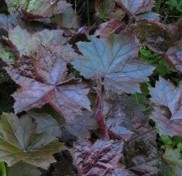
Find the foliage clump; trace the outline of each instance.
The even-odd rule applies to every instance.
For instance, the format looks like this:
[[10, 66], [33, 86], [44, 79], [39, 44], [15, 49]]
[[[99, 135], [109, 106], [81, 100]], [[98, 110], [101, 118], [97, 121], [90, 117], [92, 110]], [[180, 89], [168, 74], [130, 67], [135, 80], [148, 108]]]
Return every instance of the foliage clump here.
[[[5, 0], [6, 13], [0, 14], [0, 57], [3, 65], [0, 74], [0, 78], [9, 77], [0, 84], [11, 83], [13, 89], [7, 93], [9, 98], [12, 91], [13, 102], [11, 99], [9, 108], [1, 108], [0, 102], [0, 110], [5, 112], [0, 117], [0, 157], [2, 174], [6, 174], [5, 165], [10, 176], [14, 176], [16, 168], [22, 168], [22, 175], [32, 176], [27, 170], [31, 169], [35, 176], [55, 175], [102, 176], [109, 176], [120, 175], [124, 176], [145, 175], [152, 176], [161, 175], [165, 169], [169, 174], [179, 176], [182, 171], [180, 154], [181, 150], [182, 96], [181, 78], [182, 66], [182, 35], [181, 30], [182, 22], [180, 18], [169, 25], [159, 13], [159, 9], [163, 7], [163, 1], [157, 2], [153, 0], [114, 0], [94, 0], [92, 3], [88, 0], [84, 2], [60, 0], [46, 1], [21, 0], [17, 1]], [[170, 13], [175, 7], [180, 13], [180, 2], [171, 0], [166, 2], [164, 6], [170, 5]]]

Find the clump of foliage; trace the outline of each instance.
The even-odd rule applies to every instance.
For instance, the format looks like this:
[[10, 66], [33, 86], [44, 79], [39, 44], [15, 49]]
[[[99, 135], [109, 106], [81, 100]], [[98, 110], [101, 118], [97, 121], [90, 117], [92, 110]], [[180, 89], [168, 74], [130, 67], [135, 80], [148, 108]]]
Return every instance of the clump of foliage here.
[[[8, 74], [10, 78], [4, 82], [13, 81], [17, 86], [12, 96], [14, 100], [13, 110], [10, 108], [2, 110], [11, 112], [3, 112], [0, 118], [0, 160], [2, 164], [2, 169], [5, 175], [4, 163], [6, 163], [9, 176], [16, 176], [19, 167], [22, 171], [19, 175], [35, 176], [46, 175], [110, 176], [119, 175], [125, 176], [144, 175], [162, 175], [162, 162], [166, 163], [165, 168], [171, 175], [179, 175], [182, 171], [180, 154], [181, 150], [182, 122], [182, 86], [181, 82], [182, 62], [182, 46], [181, 19], [170, 25], [161, 23], [159, 14], [152, 11], [155, 4], [155, 0], [134, 0], [130, 1], [120, 0], [95, 0], [92, 4], [90, 13], [89, 4], [92, 2], [86, 1], [82, 4], [78, 1], [52, 0], [42, 0], [38, 1], [26, 0], [15, 1], [11, 0], [5, 0], [9, 14], [0, 14], [0, 30], [1, 34], [0, 47], [0, 57], [3, 62], [2, 74]], [[157, 147], [157, 138], [162, 140], [162, 147]], [[87, 14], [87, 20], [83, 19], [83, 14]], [[176, 73], [176, 80], [172, 79]], [[81, 13], [81, 7], [85, 10]]]
[[171, 8], [172, 8], [180, 12], [182, 12], [182, 2], [179, 0], [169, 0], [165, 3], [171, 6]]

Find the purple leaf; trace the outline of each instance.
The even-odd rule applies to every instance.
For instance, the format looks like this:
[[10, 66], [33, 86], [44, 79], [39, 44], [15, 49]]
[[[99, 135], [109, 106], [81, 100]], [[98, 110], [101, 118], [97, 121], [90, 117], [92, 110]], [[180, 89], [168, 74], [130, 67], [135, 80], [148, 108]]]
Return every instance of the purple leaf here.
[[169, 48], [165, 54], [164, 52], [164, 56], [169, 63], [173, 66], [179, 71], [182, 72], [182, 39], [178, 41], [176, 45]]
[[182, 133], [181, 127], [182, 121], [182, 108], [181, 103], [182, 105], [182, 98], [181, 100], [182, 94], [182, 84], [180, 83], [178, 87], [176, 87], [170, 82], [162, 78], [160, 78], [160, 79], [156, 84], [155, 88], [150, 88], [151, 97], [151, 101], [156, 104], [155, 105], [154, 112], [152, 113], [151, 118], [156, 122], [161, 135], [170, 135], [168, 136], [181, 135]]
[[120, 114], [122, 113], [118, 114], [118, 116], [114, 116], [113, 118], [106, 119], [108, 120], [106, 121], [108, 129], [109, 135], [112, 138], [118, 139], [122, 139], [126, 140], [130, 139], [133, 134], [133, 132], [125, 127], [124, 120], [126, 118], [127, 118], [125, 114], [124, 113]]
[[6, 30], [7, 31], [18, 25], [21, 25], [21, 20], [19, 18], [18, 14], [9, 15], [1, 14], [0, 15], [0, 29]]
[[174, 121], [176, 120], [169, 120], [170, 116], [171, 115], [169, 111], [164, 108], [163, 109], [159, 107], [155, 107], [154, 110], [150, 116], [151, 119], [155, 121], [157, 129], [159, 130], [160, 135], [167, 136], [172, 136], [170, 137], [177, 136], [181, 136], [182, 134], [182, 130], [181, 125], [182, 127], [182, 121], [180, 120]]
[[[6, 68], [7, 71], [14, 81], [21, 86], [13, 95], [16, 101], [14, 107], [16, 113], [33, 108], [42, 106], [47, 103], [50, 103], [55, 109], [66, 117], [71, 119], [75, 117], [75, 115], [80, 114], [82, 108], [90, 109], [90, 103], [87, 97], [88, 90], [84, 85], [80, 83], [80, 80], [74, 79], [66, 80], [67, 70], [67, 63], [70, 59], [70, 56], [76, 55], [70, 45], [61, 45], [64, 40], [62, 36], [62, 32], [57, 30], [50, 31], [46, 30], [41, 31], [34, 34], [31, 34], [24, 30], [18, 27], [11, 31], [9, 35], [9, 40], [13, 42], [16, 46], [20, 56], [27, 55], [23, 57], [18, 62]], [[17, 32], [20, 31], [25, 34], [25, 38], [23, 40]], [[44, 38], [45, 34], [49, 36]], [[25, 40], [29, 38], [30, 36], [30, 40]]]
[[46, 113], [40, 113], [30, 112], [28, 113], [32, 118], [36, 120], [37, 126], [37, 132], [41, 133], [43, 132], [47, 133], [52, 136], [60, 138], [65, 136], [61, 136], [65, 133], [63, 133], [63, 129], [65, 128], [69, 131], [68, 132], [77, 137], [85, 137], [89, 138], [90, 136], [89, 130], [93, 130], [97, 128], [97, 124], [95, 119], [93, 117], [93, 113], [89, 111], [83, 111], [83, 115], [82, 116], [78, 116], [74, 119], [67, 119], [67, 123], [61, 123], [57, 121], [57, 120], [50, 115]]

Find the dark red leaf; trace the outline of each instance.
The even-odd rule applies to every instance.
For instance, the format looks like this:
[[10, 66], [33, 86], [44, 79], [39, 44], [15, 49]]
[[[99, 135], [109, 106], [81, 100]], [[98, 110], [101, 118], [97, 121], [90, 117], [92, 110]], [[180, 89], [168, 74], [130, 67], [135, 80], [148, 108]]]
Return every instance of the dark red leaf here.
[[170, 37], [172, 33], [171, 32], [168, 28], [169, 27], [159, 22], [155, 22], [150, 20], [143, 19], [145, 20], [138, 20], [136, 25], [134, 26], [133, 27], [135, 32], [139, 39], [143, 42], [153, 51], [160, 54], [163, 54], [163, 52], [167, 51], [168, 48], [171, 44], [171, 37]]
[[120, 167], [122, 165], [118, 163], [122, 155], [123, 142], [117, 142], [105, 140], [98, 140], [93, 144], [89, 141], [86, 139], [81, 139], [75, 144], [73, 156], [74, 158], [74, 163], [78, 170], [78, 175], [81, 176], [85, 175], [86, 176], [111, 176], [118, 175], [123, 173], [123, 176], [130, 174], [124, 168]]
[[182, 29], [182, 19], [179, 19], [175, 24], [171, 25], [162, 24], [162, 23], [148, 19], [138, 19], [136, 25], [132, 25], [132, 27], [140, 40], [150, 49], [155, 52], [159, 54], [163, 54], [171, 47], [175, 46], [177, 41], [181, 40], [182, 36], [181, 27]]
[[126, 24], [120, 20], [118, 19], [111, 19], [111, 20], [101, 24], [99, 27], [100, 28], [96, 30], [95, 35], [96, 36], [104, 37], [108, 37], [110, 35], [114, 33], [117, 33], [126, 27]]

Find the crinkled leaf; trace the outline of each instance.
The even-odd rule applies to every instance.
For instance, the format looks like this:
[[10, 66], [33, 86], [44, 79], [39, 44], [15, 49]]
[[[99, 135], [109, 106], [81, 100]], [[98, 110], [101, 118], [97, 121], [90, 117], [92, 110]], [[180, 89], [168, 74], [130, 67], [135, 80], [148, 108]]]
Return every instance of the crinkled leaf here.
[[23, 9], [23, 13], [28, 19], [32, 19], [46, 17], [50, 17], [56, 14], [64, 13], [67, 8], [71, 6], [71, 5], [64, 0], [52, 0], [54, 1], [46, 0], [38, 0], [40, 1], [32, 0], [28, 0], [30, 1], [24, 0], [15, 1], [13, 0], [6, 0], [6, 1], [8, 7], [8, 11], [11, 13], [19, 11], [21, 11], [21, 9]]
[[156, 106], [154, 109], [153, 113], [151, 114], [151, 118], [157, 123], [158, 131], [159, 129], [161, 135], [168, 135], [170, 136], [181, 135], [182, 133], [181, 127], [182, 123], [182, 115], [181, 98], [182, 94], [181, 83], [180, 83], [179, 87], [175, 87], [172, 83], [162, 78], [160, 78], [160, 79], [156, 84], [155, 88], [150, 88], [151, 100], [155, 105]]
[[40, 134], [36, 134], [36, 125], [32, 122], [31, 118], [27, 116], [23, 116], [19, 119], [18, 117], [13, 114], [5, 114], [5, 113], [1, 116], [0, 123], [0, 135], [1, 133], [0, 142], [0, 160], [5, 162], [9, 165], [7, 166], [11, 166], [20, 161], [24, 161], [25, 162], [36, 166], [41, 167], [46, 169], [50, 164], [51, 163], [55, 161], [52, 155], [53, 154], [60, 150], [64, 148], [64, 145], [56, 140], [56, 138], [49, 136], [48, 135], [44, 133]]
[[[98, 175], [102, 176], [111, 175], [115, 176], [117, 172], [122, 173], [126, 173], [127, 176], [127, 172], [124, 168], [120, 167], [119, 160], [122, 156], [123, 142], [117, 142], [105, 140], [98, 140], [93, 144], [89, 141], [85, 139], [81, 139], [75, 144], [74, 149], [73, 157], [74, 159], [74, 163], [78, 170], [78, 175], [81, 176], [83, 175], [88, 176], [94, 176]], [[121, 169], [121, 172], [118, 170]]]
[[90, 38], [91, 42], [78, 42], [77, 46], [83, 55], [82, 59], [76, 58], [71, 62], [75, 68], [80, 71], [81, 75], [87, 78], [95, 79], [99, 78], [103, 79], [103, 84], [107, 90], [111, 90], [117, 93], [127, 92], [129, 93], [140, 92], [139, 83], [143, 81], [147, 80], [147, 76], [148, 76], [152, 73], [154, 68], [139, 60], [135, 59], [137, 57], [139, 49], [139, 45], [135, 38], [130, 34], [126, 33], [122, 33], [121, 37], [116, 36], [112, 36], [106, 40], [105, 38], [99, 39], [92, 36]]
[[178, 71], [182, 72], [182, 39], [179, 41], [178, 41], [176, 45], [169, 48], [165, 54], [164, 52], [164, 55], [168, 62], [174, 66]]
[[168, 164], [172, 170], [175, 176], [181, 176], [182, 170], [182, 164], [181, 153], [179, 149], [177, 149], [167, 148], [163, 156], [163, 158]]
[[42, 172], [36, 168], [36, 167], [29, 164], [23, 163], [24, 162], [20, 162], [16, 164], [11, 167], [8, 168], [8, 176], [18, 176], [16, 175], [21, 176], [41, 176]]
[[131, 14], [135, 15], [150, 11], [154, 5], [155, 1], [153, 0], [116, 0], [116, 2], [122, 4], [122, 6], [124, 9], [125, 10]]

